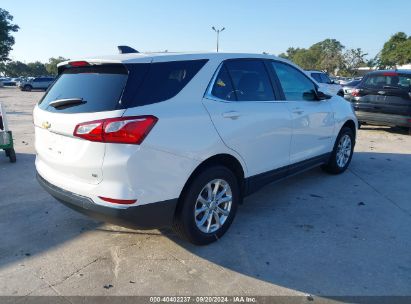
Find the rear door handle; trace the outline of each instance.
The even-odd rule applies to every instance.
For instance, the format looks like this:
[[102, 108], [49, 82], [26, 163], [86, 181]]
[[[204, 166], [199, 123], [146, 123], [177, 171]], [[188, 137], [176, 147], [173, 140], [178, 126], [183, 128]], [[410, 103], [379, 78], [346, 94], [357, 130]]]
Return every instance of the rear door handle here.
[[305, 111], [300, 108], [295, 108], [294, 110], [293, 108], [293, 113], [299, 115], [303, 114], [304, 112]]
[[230, 112], [226, 112], [222, 114], [223, 118], [229, 118], [234, 120], [239, 118], [241, 116], [239, 112], [235, 111], [228, 111]]

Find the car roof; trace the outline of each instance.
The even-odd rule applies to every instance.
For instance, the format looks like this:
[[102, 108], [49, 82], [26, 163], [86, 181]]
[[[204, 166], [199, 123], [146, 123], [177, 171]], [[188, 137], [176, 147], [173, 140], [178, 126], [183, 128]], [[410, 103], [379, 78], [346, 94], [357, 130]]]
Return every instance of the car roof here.
[[137, 53], [121, 54], [105, 56], [82, 58], [74, 59], [60, 63], [58, 66], [62, 66], [74, 61], [85, 61], [93, 63], [128, 63], [149, 62], [153, 60], [160, 62], [189, 60], [204, 59], [218, 59], [222, 60], [231, 59], [250, 58], [273, 59], [281, 61], [289, 62], [289, 61], [273, 55], [249, 53], [240, 53], [206, 52], [202, 53], [190, 52], [181, 53], [163, 52], [161, 53]]
[[310, 73], [320, 73], [327, 74], [325, 72], [317, 70], [305, 70], [305, 72]]
[[375, 70], [377, 71], [373, 71], [369, 73], [368, 74], [368, 75], [372, 75], [384, 73], [390, 73], [407, 74], [411, 74], [411, 70]]

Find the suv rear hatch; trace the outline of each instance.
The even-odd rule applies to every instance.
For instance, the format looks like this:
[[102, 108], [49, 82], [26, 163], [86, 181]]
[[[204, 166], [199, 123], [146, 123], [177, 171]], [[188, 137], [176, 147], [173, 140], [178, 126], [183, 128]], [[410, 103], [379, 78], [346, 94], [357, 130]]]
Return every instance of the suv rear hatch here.
[[398, 115], [411, 116], [411, 74], [402, 74], [399, 72], [383, 72], [381, 73], [374, 73], [367, 76], [357, 88], [352, 96], [360, 97], [356, 104], [356, 110], [360, 111]]
[[73, 132], [78, 124], [85, 122], [114, 117], [121, 117], [124, 112], [121, 102], [121, 98], [128, 79], [128, 72], [125, 66], [121, 64], [90, 64], [86, 62], [74, 62], [60, 69], [60, 74], [57, 80], [34, 109], [35, 143], [37, 155], [37, 165], [40, 172], [56, 173], [60, 176], [92, 184], [98, 184], [103, 178], [102, 166], [105, 153], [105, 143], [89, 141], [73, 136]]

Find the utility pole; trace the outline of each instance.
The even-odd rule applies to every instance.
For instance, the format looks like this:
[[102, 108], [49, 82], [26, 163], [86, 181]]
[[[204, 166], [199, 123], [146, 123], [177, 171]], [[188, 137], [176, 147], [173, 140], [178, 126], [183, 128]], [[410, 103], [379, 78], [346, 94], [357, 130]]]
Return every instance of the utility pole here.
[[224, 31], [225, 29], [225, 27], [224, 27], [220, 29], [216, 29], [213, 25], [212, 29], [216, 32], [217, 36], [217, 52], [219, 52], [219, 36], [220, 32]]

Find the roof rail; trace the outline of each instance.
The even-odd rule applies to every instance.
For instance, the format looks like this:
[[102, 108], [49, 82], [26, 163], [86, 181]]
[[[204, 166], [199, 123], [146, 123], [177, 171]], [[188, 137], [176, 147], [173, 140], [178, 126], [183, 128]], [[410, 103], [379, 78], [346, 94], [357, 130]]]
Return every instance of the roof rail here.
[[139, 53], [138, 51], [131, 47], [123, 45], [117, 47], [120, 53], [121, 54], [138, 53]]

